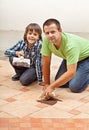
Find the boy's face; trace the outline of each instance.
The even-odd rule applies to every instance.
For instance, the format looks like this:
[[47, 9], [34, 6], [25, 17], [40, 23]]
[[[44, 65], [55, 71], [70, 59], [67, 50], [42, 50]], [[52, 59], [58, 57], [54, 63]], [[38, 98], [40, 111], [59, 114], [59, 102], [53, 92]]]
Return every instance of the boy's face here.
[[39, 35], [36, 31], [32, 30], [34, 31], [28, 31], [27, 36], [28, 45], [29, 44], [33, 44], [39, 39]]
[[51, 42], [55, 44], [56, 43], [59, 41], [60, 41], [61, 36], [61, 32], [60, 29], [59, 31], [57, 27], [54, 23], [48, 26], [44, 26], [44, 32], [49, 42]]

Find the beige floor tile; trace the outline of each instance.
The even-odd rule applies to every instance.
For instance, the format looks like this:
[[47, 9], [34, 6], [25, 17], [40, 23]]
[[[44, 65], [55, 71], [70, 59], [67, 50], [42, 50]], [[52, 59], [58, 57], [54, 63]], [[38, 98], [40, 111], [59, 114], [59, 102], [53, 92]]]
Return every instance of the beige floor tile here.
[[8, 103], [8, 102], [2, 99], [0, 99], [0, 106]]
[[[7, 61], [9, 60], [0, 60], [0, 74], [2, 71], [2, 75], [12, 74], [14, 71], [9, 62]], [[6, 65], [7, 65], [7, 66], [6, 67]], [[7, 70], [7, 68], [8, 68], [8, 69]], [[6, 74], [6, 72], [7, 72], [7, 73]]]
[[0, 118], [13, 118], [15, 117], [10, 114], [4, 112], [0, 112]]
[[27, 101], [31, 103], [33, 105], [37, 105], [38, 104], [37, 100], [38, 96], [37, 98], [36, 96], [29, 93], [23, 93], [25, 94], [20, 94], [14, 97], [15, 99], [21, 102], [27, 102]]
[[19, 90], [22, 88], [23, 88], [23, 87], [19, 81], [12, 81], [11, 76], [7, 79], [9, 80], [4, 80], [1, 82], [2, 86], [7, 86], [9, 88]]
[[33, 113], [40, 110], [40, 108], [34, 106], [34, 104], [33, 106], [31, 102], [27, 101], [22, 102], [20, 101], [14, 101], [16, 102], [10, 103], [11, 104], [1, 106], [0, 110], [7, 113], [17, 117], [23, 117]]
[[52, 107], [54, 107], [60, 110], [62, 110], [67, 111], [67, 112], [80, 106], [84, 104], [85, 103], [74, 100], [68, 99], [70, 100], [64, 100], [61, 102], [59, 102]]
[[86, 103], [83, 105], [77, 108], [77, 110], [78, 110], [86, 114], [89, 114], [89, 102], [87, 103]]
[[0, 86], [0, 97], [1, 99], [5, 99], [19, 94], [23, 92], [13, 89], [9, 88], [10, 87]]
[[[14, 96], [14, 98], [20, 101], [36, 101], [39, 97], [41, 95], [42, 91], [41, 89], [39, 90], [34, 90], [30, 89], [29, 91], [23, 93], [16, 96]], [[37, 88], [36, 87], [36, 89], [37, 89]]]
[[71, 118], [73, 115], [69, 113], [62, 110], [51, 107], [47, 107], [37, 112], [32, 114], [33, 115], [29, 115], [32, 117], [43, 118]]
[[71, 99], [72, 100], [80, 100], [82, 98], [86, 98], [84, 97], [89, 96], [89, 92], [87, 91], [86, 90], [81, 93], [74, 93], [69, 90], [69, 88], [57, 88], [55, 92], [55, 93], [59, 95], [62, 99], [67, 100]]
[[89, 114], [84, 113], [80, 113], [80, 114], [73, 117], [71, 118], [76, 118], [74, 119], [79, 118], [84, 119], [84, 118], [88, 119], [87, 118], [89, 119]]

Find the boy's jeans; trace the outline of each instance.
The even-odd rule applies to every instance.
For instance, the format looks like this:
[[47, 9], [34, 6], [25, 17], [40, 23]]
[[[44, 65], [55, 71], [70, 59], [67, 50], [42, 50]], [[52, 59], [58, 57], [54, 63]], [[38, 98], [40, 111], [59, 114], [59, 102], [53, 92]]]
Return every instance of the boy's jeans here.
[[[76, 74], [76, 76], [64, 85], [62, 86], [69, 86], [69, 87], [72, 92], [76, 92], [77, 93], [82, 91], [86, 88], [89, 83], [89, 58], [86, 58], [86, 59], [79, 62], [78, 63]], [[59, 69], [56, 75], [55, 80], [59, 78], [63, 73], [67, 71], [66, 64], [66, 60], [63, 60], [60, 67], [59, 68]]]
[[13, 60], [13, 56], [9, 57], [9, 60], [17, 75], [18, 74], [20, 77], [20, 79], [19, 79], [23, 86], [24, 85], [26, 86], [37, 80], [36, 71], [36, 70], [32, 65], [30, 68], [20, 67], [13, 66], [12, 62]]

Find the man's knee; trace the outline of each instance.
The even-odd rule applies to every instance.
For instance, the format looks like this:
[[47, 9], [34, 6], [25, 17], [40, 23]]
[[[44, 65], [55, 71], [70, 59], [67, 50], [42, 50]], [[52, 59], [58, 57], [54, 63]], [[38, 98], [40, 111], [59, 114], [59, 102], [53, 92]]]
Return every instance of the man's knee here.
[[75, 93], [79, 93], [85, 90], [88, 85], [88, 82], [83, 82], [75, 81], [77, 82], [71, 81], [69, 83], [69, 87], [71, 91]]
[[70, 82], [69, 83], [69, 87], [71, 91], [75, 93], [79, 93], [80, 92], [79, 87], [80, 89], [80, 84], [77, 82], [72, 81]]
[[71, 91], [71, 92], [76, 93], [78, 93], [82, 91], [78, 91], [80, 90], [75, 87], [73, 87], [69, 86], [69, 87]]
[[70, 84], [69, 87], [71, 91], [75, 93], [79, 93], [81, 92], [86, 88], [84, 87], [83, 87], [79, 84]]

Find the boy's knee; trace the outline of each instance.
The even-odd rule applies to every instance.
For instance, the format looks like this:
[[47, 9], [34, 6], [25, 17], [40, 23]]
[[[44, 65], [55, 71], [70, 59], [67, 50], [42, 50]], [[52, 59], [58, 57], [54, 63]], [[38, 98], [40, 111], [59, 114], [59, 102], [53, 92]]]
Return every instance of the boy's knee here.
[[27, 81], [22, 77], [21, 76], [19, 80], [23, 86], [25, 86], [29, 85]]

